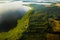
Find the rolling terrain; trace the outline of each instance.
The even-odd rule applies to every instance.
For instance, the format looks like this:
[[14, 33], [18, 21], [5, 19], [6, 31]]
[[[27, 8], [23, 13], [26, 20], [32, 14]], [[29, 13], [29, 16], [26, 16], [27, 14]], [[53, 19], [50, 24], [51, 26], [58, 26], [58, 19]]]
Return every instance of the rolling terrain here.
[[[0, 33], [0, 39], [3, 40], [46, 40], [47, 33], [53, 33], [51, 34], [57, 33], [56, 31], [55, 33], [52, 29], [53, 26], [51, 22], [50, 24], [48, 23], [52, 20], [48, 18], [50, 18], [55, 19], [52, 21], [57, 20], [59, 20], [60, 18], [60, 14], [59, 16], [60, 12], [60, 7], [56, 6], [47, 7], [43, 5], [42, 5], [30, 4], [32, 5], [27, 5], [33, 8], [33, 10], [29, 10], [22, 18], [18, 20], [18, 22], [17, 26], [13, 29], [9, 30], [11, 31], [5, 32]], [[51, 26], [52, 26], [52, 27], [51, 28]], [[60, 32], [58, 32], [58, 33], [59, 33]]]

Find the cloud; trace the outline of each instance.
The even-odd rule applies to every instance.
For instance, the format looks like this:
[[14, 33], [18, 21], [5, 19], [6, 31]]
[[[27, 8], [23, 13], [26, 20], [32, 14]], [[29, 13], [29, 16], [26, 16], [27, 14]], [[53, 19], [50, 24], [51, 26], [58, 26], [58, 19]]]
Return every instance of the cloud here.
[[21, 0], [24, 1], [31, 1], [42, 2], [40, 1], [47, 2], [55, 2], [60, 1], [60, 0]]
[[0, 0], [1, 1], [21, 1], [19, 0]]
[[[37, 2], [44, 1], [60, 1], [60, 0], [20, 0], [23, 1], [39, 1]], [[19, 0], [0, 0], [1, 1], [21, 1]]]

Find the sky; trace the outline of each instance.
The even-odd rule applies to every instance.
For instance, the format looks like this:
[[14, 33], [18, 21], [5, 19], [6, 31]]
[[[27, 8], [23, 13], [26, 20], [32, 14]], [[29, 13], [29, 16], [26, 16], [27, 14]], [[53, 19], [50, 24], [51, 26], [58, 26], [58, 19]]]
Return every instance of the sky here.
[[19, 0], [0, 0], [1, 1], [21, 1]]
[[48, 1], [51, 2], [60, 1], [60, 0], [22, 0], [25, 1], [32, 1], [41, 2], [45, 1], [43, 2], [47, 1], [48, 3]]
[[[30, 1], [41, 2], [46, 2], [44, 1], [49, 2], [57, 2], [58, 1], [59, 3], [60, 0], [20, 0], [23, 1]], [[19, 0], [0, 0], [1, 1], [21, 1]]]

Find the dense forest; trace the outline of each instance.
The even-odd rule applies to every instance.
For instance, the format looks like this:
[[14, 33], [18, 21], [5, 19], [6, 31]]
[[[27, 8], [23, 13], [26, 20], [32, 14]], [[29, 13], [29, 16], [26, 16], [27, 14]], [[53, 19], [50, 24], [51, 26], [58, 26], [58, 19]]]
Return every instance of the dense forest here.
[[[30, 18], [29, 23], [29, 28], [28, 26], [27, 31], [24, 32], [22, 38], [19, 40], [33, 40], [31, 39], [35, 40], [39, 39], [37, 40], [46, 40], [46, 36], [49, 34], [47, 33], [58, 34], [59, 36], [60, 30], [59, 28], [58, 30], [59, 26], [58, 28], [60, 17], [59, 13], [60, 15], [60, 7], [58, 6], [52, 6], [48, 7], [50, 6], [46, 7], [45, 5], [33, 4], [28, 5], [33, 8], [33, 10], [30, 14], [29, 20]], [[53, 28], [56, 27], [58, 29]], [[57, 40], [60, 38], [58, 37], [59, 38], [55, 40]], [[55, 38], [51, 39], [54, 40], [54, 39]], [[55, 25], [58, 24], [57, 26]], [[58, 22], [57, 23], [57, 21], [58, 21]]]

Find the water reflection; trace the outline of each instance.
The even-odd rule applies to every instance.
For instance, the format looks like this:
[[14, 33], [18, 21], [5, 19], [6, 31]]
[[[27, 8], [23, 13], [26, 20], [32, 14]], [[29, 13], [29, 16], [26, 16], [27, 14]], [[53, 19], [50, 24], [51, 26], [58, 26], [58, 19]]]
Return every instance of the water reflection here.
[[[16, 27], [18, 23], [16, 22], [19, 20], [25, 15], [28, 10], [30, 10], [30, 7], [26, 6], [19, 6], [21, 7], [17, 6], [18, 7], [20, 7], [15, 9], [10, 9], [9, 11], [9, 9], [6, 11], [3, 11], [0, 16], [1, 16], [0, 19], [0, 31], [3, 32], [7, 32], [11, 29], [15, 28]], [[14, 4], [13, 8], [15, 6]], [[5, 10], [7, 8], [3, 9]], [[8, 7], [8, 6], [7, 5], [7, 7]]]

